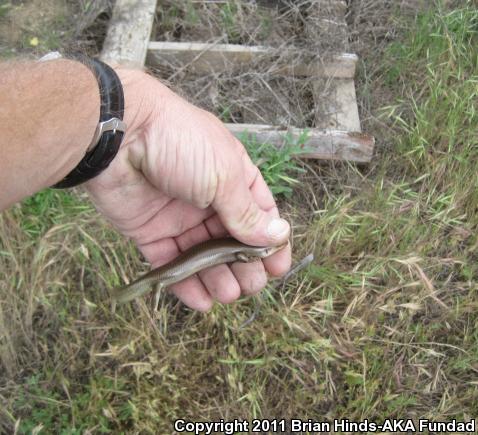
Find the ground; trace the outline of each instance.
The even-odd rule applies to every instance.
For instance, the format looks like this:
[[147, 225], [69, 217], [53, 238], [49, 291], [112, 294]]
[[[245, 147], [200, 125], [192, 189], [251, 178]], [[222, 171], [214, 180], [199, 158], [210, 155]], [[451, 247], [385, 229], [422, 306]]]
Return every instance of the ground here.
[[[350, 0], [348, 19], [352, 37], [351, 46], [362, 57], [356, 84], [364, 130], [377, 137], [376, 155], [370, 165], [300, 161], [295, 164], [285, 155], [266, 154], [260, 165], [277, 191], [289, 186], [294, 195], [278, 197], [282, 212], [294, 224], [292, 241], [295, 260], [314, 251], [316, 263], [284, 285], [266, 289], [257, 320], [239, 329], [260, 301], [245, 300], [201, 314], [190, 311], [169, 296], [162, 299], [158, 313], [152, 316], [146, 303], [130, 304], [112, 315], [106, 302], [107, 290], [147, 270], [135, 247], [120, 237], [96, 213], [80, 189], [73, 192], [44, 191], [0, 214], [0, 431], [24, 433], [171, 433], [173, 419], [203, 420], [269, 418], [297, 418], [330, 421], [335, 418], [381, 422], [386, 418], [425, 418], [442, 421], [475, 419], [478, 411], [478, 299], [477, 272], [478, 244], [477, 110], [478, 78], [478, 13], [473, 1], [425, 2], [427, 7], [404, 1]], [[57, 18], [78, 13], [77, 3], [48, 1], [59, 8], [39, 10], [38, 2], [3, 2], [0, 7], [0, 45], [4, 56], [36, 53], [63, 44], [55, 35], [70, 35], [71, 23]], [[18, 14], [23, 17], [21, 36], [4, 39]], [[98, 39], [85, 37], [83, 31], [63, 43], [94, 45]], [[287, 177], [298, 182], [285, 184], [284, 174], [273, 169], [288, 167]], [[50, 24], [28, 21], [38, 14]], [[33, 4], [38, 6], [26, 15], [22, 12]]]

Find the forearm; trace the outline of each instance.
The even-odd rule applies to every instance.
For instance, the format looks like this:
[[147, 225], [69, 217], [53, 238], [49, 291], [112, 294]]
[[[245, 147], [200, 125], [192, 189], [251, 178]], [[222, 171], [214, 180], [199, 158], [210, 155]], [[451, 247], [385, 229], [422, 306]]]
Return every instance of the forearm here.
[[29, 195], [49, 186], [62, 179], [82, 159], [92, 138], [99, 119], [100, 101], [98, 86], [96, 79], [90, 70], [78, 62], [69, 60], [57, 60], [45, 62], [24, 62], [0, 64], [0, 184], [1, 188], [0, 205], [1, 210]]

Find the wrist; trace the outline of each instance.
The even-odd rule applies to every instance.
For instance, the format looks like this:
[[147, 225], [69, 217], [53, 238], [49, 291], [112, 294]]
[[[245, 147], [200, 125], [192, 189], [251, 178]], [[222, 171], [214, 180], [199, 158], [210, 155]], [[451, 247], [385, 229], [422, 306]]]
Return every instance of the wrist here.
[[141, 70], [131, 69], [117, 65], [114, 69], [121, 81], [123, 88], [125, 104], [123, 119], [127, 126], [125, 136], [121, 148], [131, 141], [147, 123], [151, 116], [152, 110], [149, 94], [151, 92], [148, 85], [151, 78]]
[[123, 120], [124, 116], [124, 102], [123, 87], [117, 74], [110, 66], [99, 60], [78, 54], [74, 54], [71, 59], [77, 61], [88, 68], [96, 79], [101, 101], [99, 119], [92, 139], [85, 154], [78, 164], [63, 178], [51, 187], [56, 188], [67, 188], [79, 185], [97, 176], [108, 167], [117, 154], [125, 134], [126, 125]]
[[[125, 99], [125, 103], [124, 120], [127, 126], [125, 137], [120, 148], [127, 148], [128, 160], [133, 167], [141, 172], [143, 172], [147, 152], [146, 145], [151, 142], [157, 143], [157, 140], [147, 137], [150, 131], [159, 131], [163, 132], [163, 126], [159, 125], [162, 121], [164, 112], [163, 109], [165, 100], [174, 93], [157, 79], [138, 69], [132, 69], [120, 66], [113, 67], [122, 81]], [[154, 128], [150, 127], [154, 124]]]
[[[60, 59], [39, 65], [54, 77], [53, 81], [57, 87], [56, 91], [62, 102], [53, 113], [56, 113], [56, 125], [51, 121], [49, 129], [45, 129], [46, 137], [38, 140], [40, 144], [61, 143], [64, 149], [57, 148], [57, 157], [62, 155], [67, 158], [56, 158], [60, 165], [57, 170], [53, 171], [45, 187], [49, 187], [54, 184], [50, 180], [60, 181], [81, 160], [91, 142], [100, 111], [100, 99], [97, 82], [87, 67], [71, 59]], [[59, 130], [56, 135], [52, 137], [50, 129]], [[75, 79], [78, 83], [82, 83], [82, 87], [75, 85]], [[69, 106], [70, 110], [64, 110], [64, 106]], [[70, 122], [70, 115], [75, 121]]]

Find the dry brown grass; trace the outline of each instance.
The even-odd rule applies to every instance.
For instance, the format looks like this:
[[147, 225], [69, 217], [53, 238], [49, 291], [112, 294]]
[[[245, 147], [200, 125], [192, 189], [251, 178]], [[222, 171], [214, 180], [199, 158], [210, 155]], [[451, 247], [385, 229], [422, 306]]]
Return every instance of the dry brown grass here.
[[[476, 174], [476, 111], [472, 110], [476, 95], [476, 50], [476, 13], [471, 8], [443, 11], [433, 4], [433, 11], [415, 22], [412, 2], [355, 1], [348, 18], [354, 37], [351, 46], [363, 56], [358, 86], [363, 121], [367, 130], [376, 135], [379, 153], [371, 166], [303, 162], [307, 172], [301, 176], [292, 198], [280, 201], [281, 210], [293, 224], [292, 249], [297, 260], [314, 250], [316, 264], [279, 289], [270, 288], [265, 292], [258, 318], [244, 329], [237, 330], [257, 306], [255, 300], [243, 300], [231, 306], [217, 306], [208, 314], [193, 313], [170, 297], [163, 298], [158, 314], [151, 315], [143, 300], [121, 308], [113, 316], [104, 302], [107, 289], [147, 269], [132, 246], [120, 238], [101, 219], [81, 195], [45, 192], [0, 216], [0, 430], [11, 433], [16, 425], [25, 432], [41, 428], [47, 433], [69, 430], [74, 433], [123, 431], [129, 433], [171, 433], [171, 422], [178, 417], [195, 420], [271, 417], [329, 420], [336, 418], [382, 421], [386, 417], [441, 420], [474, 418], [477, 414], [478, 331], [477, 298], [478, 218]], [[255, 35], [254, 28], [246, 28], [245, 38]], [[250, 22], [241, 17], [239, 29]]]

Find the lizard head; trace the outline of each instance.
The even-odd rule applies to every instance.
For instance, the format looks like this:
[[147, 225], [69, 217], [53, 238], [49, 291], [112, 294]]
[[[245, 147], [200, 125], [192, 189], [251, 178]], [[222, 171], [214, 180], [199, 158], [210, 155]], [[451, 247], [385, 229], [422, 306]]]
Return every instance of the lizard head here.
[[249, 246], [240, 250], [240, 251], [236, 253], [236, 257], [238, 261], [247, 263], [259, 260], [267, 257], [282, 249], [289, 243], [287, 241], [286, 243], [276, 246], [259, 247]]

